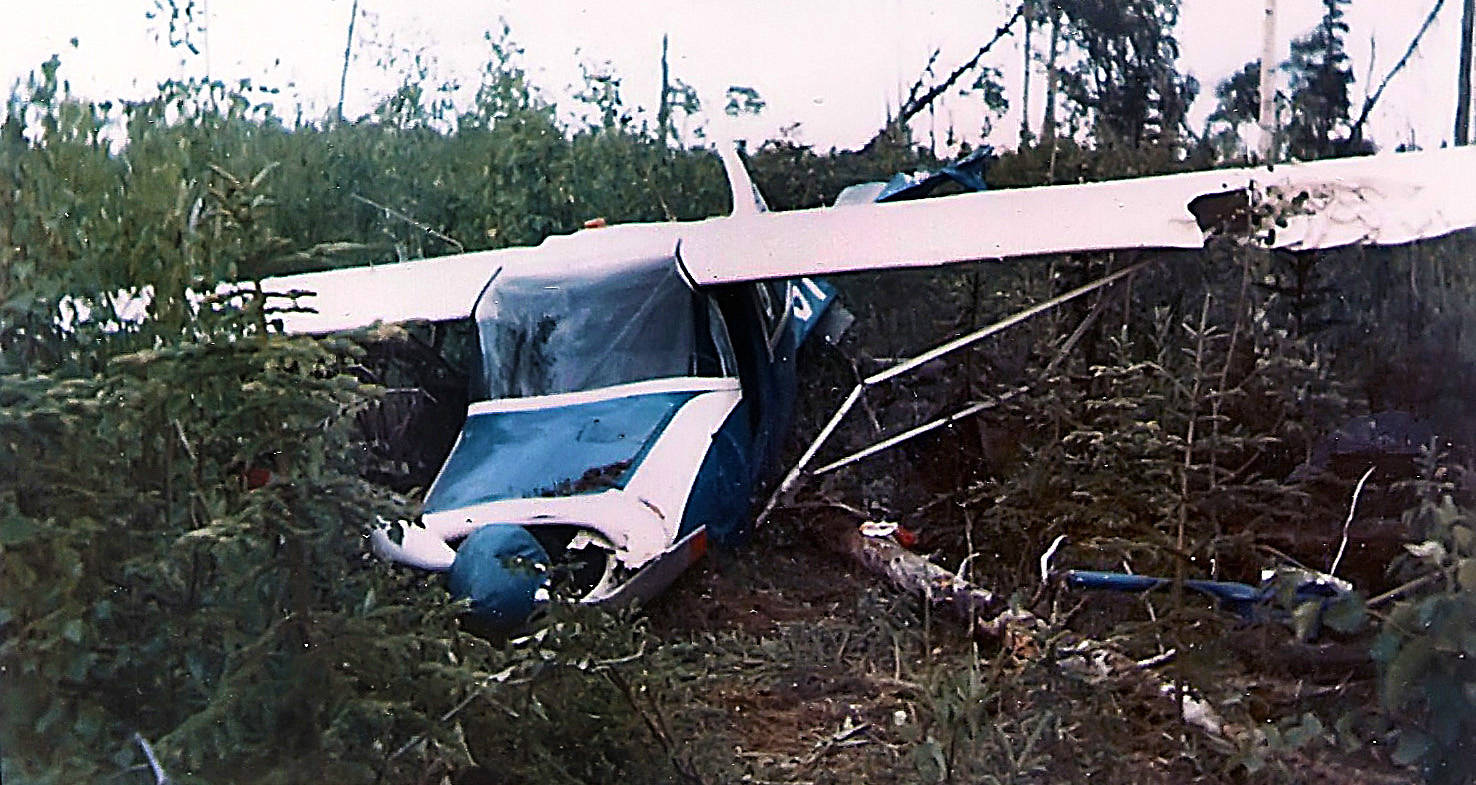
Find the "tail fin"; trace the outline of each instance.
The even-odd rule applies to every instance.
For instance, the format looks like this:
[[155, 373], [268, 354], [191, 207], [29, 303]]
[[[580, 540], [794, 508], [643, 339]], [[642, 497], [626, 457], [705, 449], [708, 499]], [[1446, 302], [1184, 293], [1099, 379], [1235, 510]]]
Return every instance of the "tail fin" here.
[[762, 195], [752, 180], [743, 161], [736, 143], [724, 143], [719, 145], [718, 151], [724, 165], [732, 197], [732, 205], [731, 216], [750, 215], [769, 211]]

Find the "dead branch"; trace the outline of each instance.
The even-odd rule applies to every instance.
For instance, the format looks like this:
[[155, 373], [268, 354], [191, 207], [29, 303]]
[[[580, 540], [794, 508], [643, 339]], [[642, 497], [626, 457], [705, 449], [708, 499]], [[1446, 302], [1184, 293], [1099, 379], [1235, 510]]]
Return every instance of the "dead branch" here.
[[706, 785], [707, 781], [695, 767], [687, 756], [681, 754], [660, 709], [648, 695], [643, 703], [634, 686], [613, 667], [600, 667], [598, 671], [621, 695], [629, 706], [640, 718], [660, 746], [675, 770], [685, 781], [699, 785]]
[[1405, 67], [1417, 49], [1422, 38], [1433, 23], [1446, 0], [1437, 0], [1435, 4], [1400, 59], [1385, 76], [1375, 91], [1366, 97], [1358, 118], [1351, 126], [1350, 137], [1354, 140], [1362, 139], [1362, 129], [1377, 102], [1388, 85], [1397, 73]]
[[[507, 680], [514, 669], [509, 668], [499, 673], [491, 676], [480, 686], [472, 690], [460, 701], [438, 717], [438, 722], [443, 724], [449, 721], [464, 709], [483, 696], [495, 685], [512, 686], [526, 684], [532, 681], [531, 677], [512, 680]], [[427, 740], [430, 734], [424, 733], [417, 735], [393, 752], [386, 760], [393, 761]]]
[[935, 48], [923, 68], [921, 74], [911, 87], [907, 96], [899, 105], [899, 111], [904, 110], [916, 103], [925, 85], [925, 76], [932, 73], [932, 69], [941, 53], [941, 49]]
[[1424, 587], [1447, 576], [1443, 571], [1436, 571], [1412, 580], [1381, 594], [1371, 598], [1366, 602], [1366, 606], [1371, 609], [1375, 609], [1392, 601], [1400, 598], [1413, 591]]
[[986, 613], [999, 611], [999, 600], [993, 592], [974, 586], [963, 578], [902, 547], [890, 538], [864, 536], [855, 526], [847, 526], [823, 537], [825, 546], [850, 558], [869, 571], [884, 577], [900, 590], [926, 599], [933, 603], [944, 606], [966, 623], [973, 619], [984, 618]]
[[139, 733], [135, 732], [132, 738], [145, 755], [149, 767], [155, 779], [156, 785], [170, 785], [171, 781], [158, 759], [150, 743]]
[[358, 15], [359, 0], [355, 0], [352, 4], [350, 18], [347, 31], [345, 50], [340, 78], [339, 92], [336, 115], [338, 122], [342, 123], [344, 119], [343, 109], [345, 100], [346, 84], [346, 79], [351, 59], [353, 39], [356, 20]]
[[385, 205], [376, 202], [358, 194], [350, 194], [351, 198], [382, 211], [385, 215], [399, 219], [412, 225], [435, 238], [455, 247], [458, 252], [466, 252], [462, 243], [407, 214]]
[[[998, 28], [992, 38], [975, 53], [973, 57], [950, 73], [948, 77], [919, 96], [918, 92], [922, 84], [921, 77], [914, 85], [907, 99], [899, 109], [899, 114], [893, 124], [898, 127], [904, 126], [911, 118], [928, 107], [931, 103], [948, 90], [964, 75], [975, 68], [984, 55], [988, 53], [996, 43], [1011, 32], [1014, 25], [1025, 14], [1026, 4], [1022, 3], [1005, 23]], [[938, 55], [936, 51], [930, 59], [926, 70], [931, 68]]]
[[1328, 574], [1334, 576], [1345, 552], [1349, 536], [1349, 529], [1356, 514], [1358, 499], [1367, 481], [1374, 471], [1376, 466], [1371, 465], [1359, 480], [1353, 492], [1348, 513], [1342, 528], [1341, 540], [1335, 556], [1330, 565]]

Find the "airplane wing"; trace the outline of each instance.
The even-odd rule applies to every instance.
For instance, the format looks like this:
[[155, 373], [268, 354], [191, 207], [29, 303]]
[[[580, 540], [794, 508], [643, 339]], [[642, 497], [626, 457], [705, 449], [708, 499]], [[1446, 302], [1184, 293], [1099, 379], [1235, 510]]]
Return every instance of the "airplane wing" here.
[[1094, 250], [1201, 248], [1222, 214], [1251, 210], [1272, 216], [1252, 232], [1271, 247], [1304, 250], [1354, 244], [1400, 244], [1476, 226], [1476, 148], [1457, 148], [1265, 167], [1220, 170], [1082, 184], [991, 191], [888, 204], [858, 204], [779, 213], [736, 215], [695, 224], [683, 233], [679, 256], [692, 278], [702, 285]]
[[388, 264], [346, 268], [262, 279], [262, 290], [271, 293], [305, 292], [294, 300], [302, 309], [275, 314], [288, 333], [325, 333], [365, 326], [378, 322], [392, 323], [416, 320], [441, 321], [470, 316], [475, 301], [495, 271], [512, 256], [528, 252], [525, 248], [471, 253]]
[[[749, 179], [735, 153], [725, 157], [736, 200], [733, 215], [696, 222], [618, 226], [550, 238], [540, 245], [263, 279], [265, 292], [304, 291], [295, 303], [304, 310], [279, 314], [288, 333], [324, 333], [381, 323], [465, 318], [489, 279], [503, 264], [644, 254], [674, 247], [692, 281], [704, 285], [1083, 251], [1123, 249], [1192, 249], [1204, 247], [1208, 231], [1227, 224], [1273, 247], [1302, 250], [1354, 244], [1400, 244], [1476, 226], [1476, 148], [1455, 148], [1259, 168], [1217, 170], [1074, 185], [998, 190], [895, 203], [859, 204], [777, 213], [765, 212]], [[1264, 217], [1256, 229], [1248, 229], [1247, 209]]]
[[[304, 292], [293, 299], [297, 308], [276, 314], [287, 333], [320, 334], [367, 326], [378, 322], [445, 321], [468, 317], [491, 276], [505, 264], [534, 259], [538, 254], [547, 254], [549, 263], [559, 262], [557, 249], [583, 244], [574, 235], [555, 235], [539, 246], [459, 254], [390, 264], [345, 268], [262, 279], [262, 291], [273, 293]], [[652, 230], [650, 224], [601, 228], [597, 241], [589, 243], [603, 256], [650, 253], [650, 237], [658, 247], [675, 248], [677, 231]], [[719, 149], [731, 190], [733, 215], [758, 215], [768, 210], [761, 195], [752, 182], [735, 146], [723, 145]], [[224, 284], [218, 293], [225, 294], [242, 287], [238, 284]]]

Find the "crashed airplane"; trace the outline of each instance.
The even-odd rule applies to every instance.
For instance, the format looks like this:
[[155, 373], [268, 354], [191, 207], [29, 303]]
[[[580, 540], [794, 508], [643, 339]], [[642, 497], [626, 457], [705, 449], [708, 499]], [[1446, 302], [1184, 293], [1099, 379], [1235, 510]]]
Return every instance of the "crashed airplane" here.
[[[1075, 185], [990, 191], [886, 203], [851, 199], [832, 208], [768, 213], [735, 150], [724, 152], [734, 205], [732, 215], [705, 220], [586, 229], [539, 245], [265, 279], [265, 291], [294, 292], [301, 310], [280, 315], [286, 332], [320, 334], [386, 322], [473, 320], [480, 351], [464, 427], [426, 495], [420, 521], [383, 523], [372, 537], [376, 552], [401, 564], [447, 573], [452, 592], [469, 600], [474, 617], [503, 630], [520, 625], [554, 592], [592, 603], [651, 597], [702, 554], [709, 540], [738, 541], [752, 524], [751, 502], [764, 473], [777, 460], [794, 407], [797, 347], [839, 320], [834, 289], [815, 275], [1113, 249], [1197, 249], [1216, 233], [1294, 252], [1353, 244], [1403, 244], [1476, 226], [1476, 150], [1462, 148], [1271, 167], [1222, 170]], [[894, 376], [973, 338], [967, 336], [863, 382], [783, 482], [790, 488], [865, 384]]]

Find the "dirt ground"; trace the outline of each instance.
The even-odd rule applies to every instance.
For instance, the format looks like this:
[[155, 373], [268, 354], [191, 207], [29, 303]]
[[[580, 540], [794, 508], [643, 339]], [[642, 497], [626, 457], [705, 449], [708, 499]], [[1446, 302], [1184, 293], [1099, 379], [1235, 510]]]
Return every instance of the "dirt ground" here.
[[[1240, 747], [1177, 720], [1174, 703], [1129, 681], [1075, 679], [1046, 653], [1050, 640], [1009, 646], [972, 640], [957, 621], [936, 616], [818, 543], [802, 519], [780, 519], [741, 551], [714, 554], [689, 572], [647, 611], [653, 634], [667, 645], [688, 645], [704, 651], [714, 665], [677, 713], [702, 741], [701, 781], [711, 782], [1045, 782], [1049, 781], [1393, 783], [1415, 782], [1414, 774], [1397, 770], [1381, 752], [1340, 750], [1325, 731], [1299, 746]], [[1212, 618], [1200, 624], [1216, 637], [1183, 645], [1188, 653], [1163, 672], [1192, 684], [1231, 723], [1273, 725], [1312, 713], [1329, 729], [1343, 710], [1369, 698], [1368, 671], [1353, 657], [1347, 667], [1319, 666], [1359, 643], [1345, 641], [1299, 650], [1280, 627], [1243, 628]], [[1118, 596], [1070, 597], [1074, 610], [1061, 628], [1110, 637], [1114, 628], [1146, 621], [1140, 600]]]

